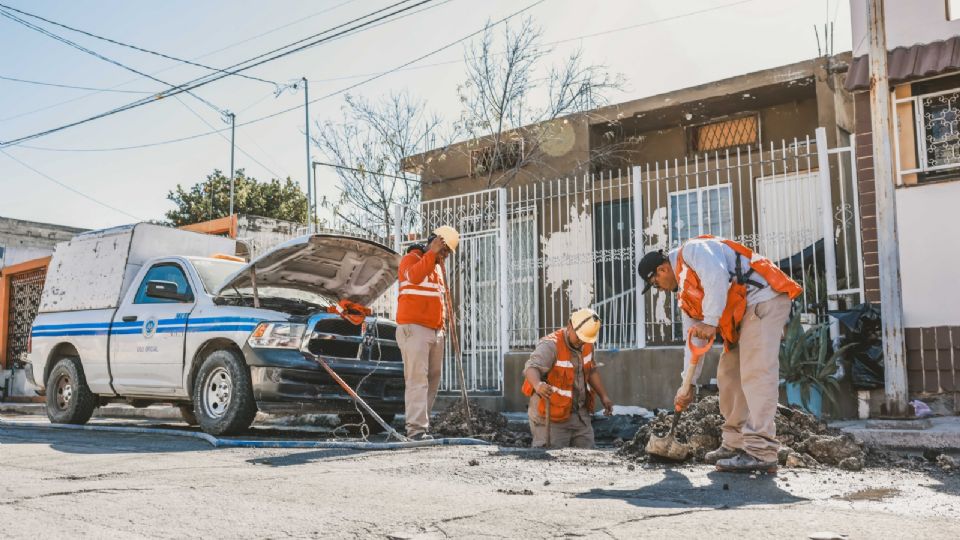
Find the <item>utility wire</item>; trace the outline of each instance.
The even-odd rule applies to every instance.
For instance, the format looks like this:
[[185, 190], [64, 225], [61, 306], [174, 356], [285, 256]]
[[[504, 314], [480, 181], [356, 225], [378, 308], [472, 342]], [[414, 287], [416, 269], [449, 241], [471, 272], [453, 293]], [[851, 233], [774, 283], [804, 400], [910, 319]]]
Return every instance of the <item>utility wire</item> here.
[[[41, 137], [106, 117], [150, 103], [163, 98], [192, 90], [238, 72], [249, 69], [268, 62], [273, 61], [333, 39], [350, 32], [411, 9], [420, 5], [434, 1], [432, 0], [422, 0], [416, 4], [404, 7], [396, 11], [369, 21], [361, 23], [354, 27], [325, 38], [318, 39], [298, 47], [255, 62], [228, 73], [210, 77], [202, 77], [179, 86], [174, 90], [163, 91], [155, 96], [133, 102], [128, 104], [87, 118], [7, 141], [0, 142], [0, 148], [12, 146], [25, 141]], [[258, 60], [274, 51], [270, 51], [251, 60]], [[231, 69], [249, 62], [249, 60], [226, 68]], [[16, 18], [9, 14], [0, 10], [0, 14], [12, 18]], [[354, 22], [350, 21], [333, 28], [340, 28]], [[410, 0], [403, 0], [393, 5], [396, 6]], [[360, 20], [371, 15], [366, 15], [353, 20]], [[301, 44], [304, 40], [300, 40], [291, 45]], [[373, 13], [379, 13], [385, 11], [388, 7]], [[321, 35], [332, 30], [328, 30], [316, 35]], [[144, 76], [150, 76], [137, 72]]]
[[[489, 27], [498, 25], [546, 1], [547, 0], [538, 0], [522, 8], [459, 39], [402, 64], [394, 69], [377, 74], [365, 80], [319, 97], [308, 103], [312, 104], [346, 92], [404, 68], [419, 61], [457, 45], [483, 32]], [[17, 144], [21, 147], [38, 150], [57, 151], [99, 152], [137, 149], [170, 144], [191, 140], [211, 135], [224, 130], [215, 130], [184, 137], [151, 143], [121, 147], [85, 149], [57, 149]], [[243, 127], [282, 115], [303, 108], [303, 103], [289, 108], [236, 125], [236, 127]], [[1, 147], [7, 143], [0, 143]]]
[[[334, 10], [338, 8], [356, 1], [357, 0], [348, 0], [339, 4], [266, 31], [243, 39], [193, 58], [194, 61], [201, 59], [260, 38]], [[97, 94], [101, 92], [113, 91], [118, 88], [139, 80], [139, 76], [106, 89], [96, 89], [92, 92], [73, 98], [28, 111], [23, 112], [16, 115], [4, 118], [0, 118], [0, 122], [3, 122], [62, 106]], [[156, 75], [174, 69], [174, 64], [150, 73]]]
[[125, 93], [134, 94], [152, 94], [156, 93], [152, 91], [130, 90], [119, 90], [111, 88], [97, 88], [54, 83], [16, 78], [0, 75], [0, 79], [8, 81], [36, 85], [53, 87], [70, 89], [94, 91], [99, 92]]
[[[21, 24], [26, 27], [52, 38], [80, 51], [93, 56], [99, 59], [127, 70], [172, 88], [176, 88], [172, 84], [142, 72], [113, 59], [96, 52], [61, 36], [22, 19], [0, 8], [0, 15]], [[222, 113], [221, 109], [210, 102], [192, 92], [187, 92], [188, 94], [202, 102], [208, 106]], [[159, 94], [155, 94], [140, 101], [149, 102], [155, 99], [159, 99]], [[2, 147], [7, 145], [0, 145]]]
[[139, 222], [145, 220], [118, 208], [110, 205], [80, 191], [38, 170], [4, 150], [0, 148], [0, 153], [2, 153], [15, 162], [50, 181], [66, 189], [99, 205], [134, 219]]
[[[241, 153], [259, 165], [279, 180], [283, 178], [283, 176], [277, 173], [265, 165], [234, 142], [233, 146]], [[211, 129], [217, 129], [178, 96], [173, 97], [179, 102], [190, 112]], [[231, 142], [229, 137], [220, 132], [217, 132], [219, 136], [229, 143]]]
[[[24, 11], [0, 3], [0, 7], [37, 20], [97, 39], [145, 53], [197, 67], [217, 72], [226, 73], [224, 70], [169, 55], [122, 42], [73, 27]], [[243, 74], [237, 74], [237, 76], [276, 86], [275, 82], [256, 77]]]

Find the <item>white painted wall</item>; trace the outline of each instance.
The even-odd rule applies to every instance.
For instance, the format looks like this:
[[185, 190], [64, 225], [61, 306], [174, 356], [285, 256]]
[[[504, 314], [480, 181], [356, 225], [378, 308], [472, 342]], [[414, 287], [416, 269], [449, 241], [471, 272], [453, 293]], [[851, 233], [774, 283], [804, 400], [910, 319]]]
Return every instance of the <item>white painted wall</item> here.
[[953, 326], [960, 325], [960, 289], [955, 280], [960, 271], [960, 241], [957, 237], [956, 207], [960, 201], [960, 182], [949, 182], [896, 189], [899, 246], [900, 252], [904, 323], [904, 327], [927, 327], [949, 325]]
[[[943, 40], [960, 34], [960, 20], [950, 21], [946, 18], [946, 0], [885, 0], [885, 13], [888, 49]], [[867, 30], [866, 15], [866, 0], [850, 0], [852, 32], [853, 53], [855, 57], [867, 54], [869, 50], [869, 43], [866, 37]]]

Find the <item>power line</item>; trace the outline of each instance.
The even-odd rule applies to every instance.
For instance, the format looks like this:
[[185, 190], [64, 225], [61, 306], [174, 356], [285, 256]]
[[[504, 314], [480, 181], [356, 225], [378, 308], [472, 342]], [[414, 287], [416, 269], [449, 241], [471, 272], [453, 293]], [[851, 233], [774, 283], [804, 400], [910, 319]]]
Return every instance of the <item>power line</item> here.
[[[463, 38], [429, 53], [417, 59], [386, 71], [317, 80], [317, 82], [325, 82], [365, 77], [370, 77], [361, 82], [320, 97], [310, 102], [310, 104], [348, 91], [379, 78], [396, 72], [461, 63], [463, 59], [440, 62], [412, 67], [407, 67], [422, 59], [447, 49], [480, 33], [484, 28]], [[596, 37], [680, 19], [755, 1], [756, 0], [741, 0], [735, 2], [689, 12], [628, 26], [572, 37], [543, 44], [547, 46]], [[132, 150], [178, 143], [200, 138], [224, 131], [218, 130], [150, 143], [117, 147], [97, 148], [55, 148], [26, 145], [18, 145], [24, 148], [43, 151], [64, 152], [104, 152]], [[243, 127], [299, 109], [304, 105], [299, 105], [239, 124], [237, 127]], [[545, 1], [541, 0], [530, 5], [525, 8], [491, 24], [497, 25]]]
[[144, 221], [143, 219], [118, 208], [103, 202], [72, 187], [38, 170], [2, 149], [0, 149], [0, 153], [2, 153], [15, 162], [54, 183], [99, 205], [139, 221]]
[[[282, 179], [284, 177], [277, 173], [265, 165], [250, 154], [241, 147], [235, 143], [232, 144], [236, 149], [263, 168], [278, 179]], [[217, 129], [178, 96], [173, 97], [179, 102], [190, 112], [211, 129]], [[222, 133], [218, 132], [218, 135], [229, 143], [230, 139]]]
[[130, 90], [118, 90], [110, 88], [97, 88], [71, 85], [32, 80], [22, 79], [0, 75], [0, 79], [15, 82], [36, 85], [81, 90], [92, 90], [98, 92], [127, 93], [132, 94], [153, 94], [156, 93], [152, 91]]
[[[193, 58], [193, 60], [198, 60], [228, 49], [241, 45], [270, 34], [334, 10], [345, 5], [355, 2], [357, 0], [346, 0], [346, 1], [331, 7], [293, 21], [247, 38], [243, 39]], [[16, 115], [4, 118], [0, 118], [0, 122], [3, 122], [40, 112], [72, 103], [103, 92], [115, 91], [115, 89], [137, 81], [141, 77], [137, 77], [103, 90], [97, 89], [89, 93], [73, 98], [28, 111], [23, 112]], [[153, 72], [151, 74], [156, 75], [173, 69], [175, 66], [171, 65]]]
[[[0, 8], [4, 8], [47, 23], [56, 26], [78, 33], [97, 39], [145, 53], [171, 60], [217, 72], [227, 73], [224, 70], [169, 55], [122, 42], [63, 24], [43, 17], [8, 6], [4, 4], [0, 4]], [[237, 74], [237, 76], [256, 81], [277, 86], [275, 82], [256, 77], [243, 74]]]
[[[138, 70], [83, 46], [63, 37], [15, 16], [8, 12], [0, 8], [0, 15], [16, 22], [24, 26], [65, 44], [80, 51], [93, 56], [99, 59], [160, 83], [170, 87], [175, 88], [172, 84], [142, 72]], [[219, 111], [221, 110], [210, 102], [191, 92], [187, 92], [188, 94], [214, 109]], [[159, 99], [159, 93], [149, 98], [144, 98], [140, 101], [149, 102], [154, 99]]]
[[[178, 86], [174, 91], [164, 91], [152, 97], [139, 100], [128, 104], [87, 118], [11, 140], [0, 142], [0, 148], [16, 145], [21, 142], [41, 137], [141, 106], [163, 98], [192, 90], [238, 72], [249, 69], [268, 62], [273, 61], [333, 39], [392, 16], [434, 0], [422, 0], [414, 5], [401, 8], [399, 10], [363, 23], [329, 37], [316, 40], [291, 50], [283, 52], [222, 75], [202, 77]], [[312, 37], [255, 57], [250, 60], [236, 64], [226, 69], [230, 69], [261, 58], [279, 50], [310, 40]], [[369, 14], [315, 35], [324, 34], [370, 16]], [[373, 13], [379, 13], [410, 0], [404, 0]], [[16, 18], [6, 12], [0, 11], [3, 16]]]

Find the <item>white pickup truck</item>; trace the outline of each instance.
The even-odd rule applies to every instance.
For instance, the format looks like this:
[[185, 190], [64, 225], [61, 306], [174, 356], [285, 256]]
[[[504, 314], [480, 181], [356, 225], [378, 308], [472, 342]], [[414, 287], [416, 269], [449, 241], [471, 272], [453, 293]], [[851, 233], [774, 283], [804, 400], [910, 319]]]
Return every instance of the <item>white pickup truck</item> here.
[[315, 360], [319, 354], [387, 421], [403, 408], [403, 374], [394, 321], [368, 316], [362, 325], [354, 325], [327, 309], [343, 298], [367, 305], [388, 289], [396, 279], [399, 255], [374, 241], [333, 234], [305, 235], [282, 244], [247, 263], [232, 257], [236, 244], [230, 239], [143, 223], [81, 234], [57, 247], [51, 261], [29, 347], [27, 375], [45, 396], [48, 416], [55, 423], [85, 423], [99, 404], [122, 400], [141, 407], [161, 401], [179, 404], [185, 420], [216, 436], [248, 429], [258, 409], [269, 413], [320, 412], [358, 415], [355, 405]]

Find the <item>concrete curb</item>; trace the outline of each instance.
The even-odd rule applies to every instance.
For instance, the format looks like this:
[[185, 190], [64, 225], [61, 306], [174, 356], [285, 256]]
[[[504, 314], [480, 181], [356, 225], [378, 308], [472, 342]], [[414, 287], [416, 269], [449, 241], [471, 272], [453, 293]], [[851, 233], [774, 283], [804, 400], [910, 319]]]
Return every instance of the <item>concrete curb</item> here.
[[[960, 450], [960, 416], [930, 418], [928, 422], [918, 422], [914, 420], [876, 422], [871, 420], [863, 421], [847, 421], [834, 423], [830, 426], [839, 428], [855, 437], [860, 443], [888, 448], [909, 449], [929, 449]], [[897, 422], [902, 422], [902, 426], [907, 429], [897, 429]]]

